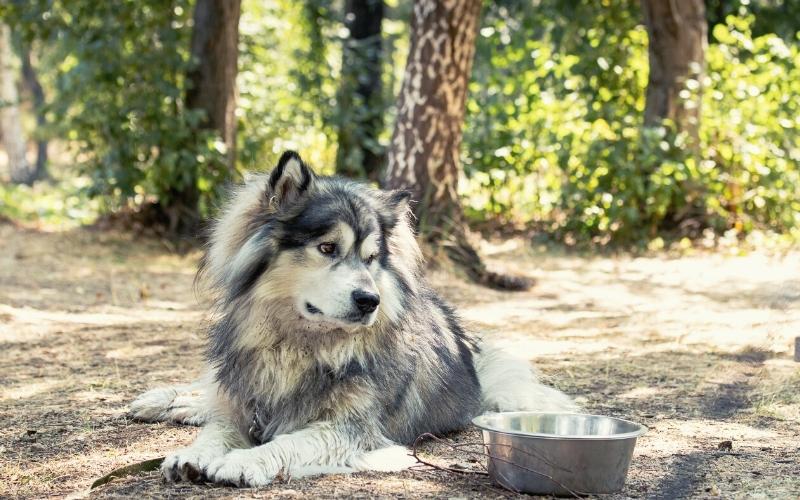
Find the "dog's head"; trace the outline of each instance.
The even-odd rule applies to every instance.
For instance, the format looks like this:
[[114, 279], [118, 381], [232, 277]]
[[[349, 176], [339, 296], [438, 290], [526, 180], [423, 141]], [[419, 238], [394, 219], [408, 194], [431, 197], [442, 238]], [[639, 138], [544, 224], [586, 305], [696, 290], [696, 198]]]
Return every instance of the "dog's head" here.
[[206, 264], [214, 285], [219, 288], [228, 303], [245, 300], [267, 303], [280, 303], [292, 308], [297, 320], [315, 324], [317, 330], [328, 328], [350, 330], [372, 326], [380, 316], [394, 321], [401, 314], [403, 295], [419, 266], [419, 250], [408, 221], [408, 192], [380, 191], [358, 183], [334, 177], [318, 177], [295, 152], [285, 152], [271, 174], [254, 176], [233, 198], [214, 230]]

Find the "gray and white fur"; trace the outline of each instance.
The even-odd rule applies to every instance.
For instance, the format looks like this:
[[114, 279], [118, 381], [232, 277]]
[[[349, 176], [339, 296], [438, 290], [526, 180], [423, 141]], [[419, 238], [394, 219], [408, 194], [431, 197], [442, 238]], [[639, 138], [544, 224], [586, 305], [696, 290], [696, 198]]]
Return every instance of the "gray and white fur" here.
[[285, 152], [272, 173], [253, 176], [236, 191], [214, 225], [198, 277], [214, 300], [207, 350], [208, 375], [190, 385], [150, 390], [131, 404], [132, 416], [147, 421], [172, 421], [204, 426], [193, 445], [168, 455], [161, 469], [170, 480], [203, 480], [243, 486], [267, 485], [279, 472], [293, 476], [361, 470], [398, 470], [414, 464], [405, 447], [423, 433], [441, 434], [464, 428], [474, 416], [487, 411], [575, 409], [569, 397], [539, 383], [529, 364], [488, 346], [464, 330], [455, 312], [425, 282], [420, 251], [411, 224], [407, 193], [382, 191], [350, 180], [315, 175], [294, 152]]

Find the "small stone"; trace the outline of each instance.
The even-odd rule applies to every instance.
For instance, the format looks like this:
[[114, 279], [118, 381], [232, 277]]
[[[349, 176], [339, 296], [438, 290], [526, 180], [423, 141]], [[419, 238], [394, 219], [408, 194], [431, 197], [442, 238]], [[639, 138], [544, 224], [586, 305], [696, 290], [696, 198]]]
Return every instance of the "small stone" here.
[[732, 449], [732, 441], [730, 440], [726, 440], [721, 442], [717, 445], [717, 449], [723, 451], [731, 451]]

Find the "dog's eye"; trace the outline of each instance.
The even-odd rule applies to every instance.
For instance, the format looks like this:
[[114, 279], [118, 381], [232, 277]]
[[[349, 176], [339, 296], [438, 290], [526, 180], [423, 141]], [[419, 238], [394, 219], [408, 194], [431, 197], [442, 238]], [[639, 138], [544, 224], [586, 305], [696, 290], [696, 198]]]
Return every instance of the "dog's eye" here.
[[375, 258], [376, 258], [376, 254], [371, 254], [365, 261], [366, 265], [371, 265]]
[[318, 247], [318, 250], [323, 254], [327, 255], [331, 255], [335, 254], [336, 250], [336, 244], [331, 242], [323, 242], [325, 243], [321, 243]]

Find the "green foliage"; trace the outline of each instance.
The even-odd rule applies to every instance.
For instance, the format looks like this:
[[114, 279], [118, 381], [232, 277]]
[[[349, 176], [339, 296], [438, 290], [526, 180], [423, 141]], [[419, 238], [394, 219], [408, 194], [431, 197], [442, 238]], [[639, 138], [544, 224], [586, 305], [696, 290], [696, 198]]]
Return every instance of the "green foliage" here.
[[705, 125], [702, 131], [705, 145], [704, 158], [712, 168], [705, 180], [709, 190], [708, 207], [738, 229], [749, 231], [760, 226], [779, 232], [800, 227], [800, 46], [796, 43], [789, 45], [780, 37], [770, 34], [754, 38], [750, 31], [755, 18], [729, 16], [726, 24], [713, 27], [713, 36], [721, 42], [710, 46], [707, 55], [709, 79], [703, 105]]
[[696, 236], [703, 229], [748, 231], [761, 228], [784, 232], [799, 226], [800, 174], [797, 130], [800, 101], [797, 43], [789, 45], [775, 34], [752, 38], [753, 17], [728, 17], [729, 26], [717, 25], [707, 56], [708, 65], [706, 81], [689, 80], [686, 92], [703, 92], [701, 143], [695, 150], [665, 122], [663, 127], [648, 129], [642, 126], [648, 67], [647, 34], [639, 19], [638, 1], [602, 2], [575, 0], [567, 2], [542, 1], [538, 10], [525, 9], [527, 2], [506, 2], [489, 6], [480, 34], [470, 97], [463, 158], [468, 180], [464, 188], [468, 214], [477, 219], [499, 218], [510, 221], [536, 223], [568, 241], [642, 243], [665, 231]]
[[315, 168], [331, 174], [336, 164], [338, 135], [342, 124], [358, 138], [362, 137], [362, 131], [353, 129], [354, 118], [385, 113], [385, 126], [381, 133], [379, 144], [370, 144], [373, 151], [382, 151], [388, 142], [391, 129], [393, 110], [390, 105], [398, 90], [406, 55], [406, 27], [410, 14], [407, 3], [387, 2], [386, 17], [383, 23], [384, 49], [383, 95], [372, 103], [351, 102], [350, 96], [340, 96], [342, 69], [342, 48], [347, 33], [343, 31], [342, 4], [331, 0], [312, 0], [305, 2], [285, 0], [243, 0], [240, 27], [240, 52], [238, 86], [238, 161], [243, 169], [262, 170], [271, 168], [281, 151], [288, 148], [298, 150]]
[[85, 224], [93, 223], [101, 210], [101, 200], [97, 198], [91, 199], [87, 196], [87, 188], [90, 182], [88, 177], [69, 175], [62, 179], [51, 179], [50, 183], [37, 182], [32, 186], [8, 184], [0, 184], [0, 216], [31, 225], [51, 229], [70, 229]]
[[[687, 81], [687, 96], [702, 92], [700, 143], [691, 145], [667, 123], [654, 129], [642, 127], [648, 71], [647, 34], [641, 23], [638, 0], [507, 0], [485, 3], [470, 89], [462, 157], [466, 175], [462, 186], [467, 214], [474, 219], [535, 225], [564, 240], [601, 243], [644, 243], [665, 235], [695, 236], [706, 230], [742, 234], [762, 229], [785, 233], [800, 231], [800, 43], [795, 21], [799, 3], [787, 0], [708, 1], [710, 28], [705, 79]], [[42, 193], [7, 188], [0, 193], [0, 211], [24, 219], [41, 212], [45, 218], [74, 210], [85, 194], [98, 195], [88, 212], [150, 201], [167, 202], [187, 187], [199, 189], [207, 212], [226, 177], [223, 141], [196, 128], [201, 117], [184, 104], [193, 0], [95, 2], [87, 0], [14, 0], [0, 5], [0, 14], [21, 34], [41, 47], [40, 76], [50, 96], [48, 133], [72, 147], [85, 180], [58, 185], [85, 191], [57, 208], [47, 195], [41, 206], [24, 200]], [[384, 96], [372, 103], [361, 103], [342, 93], [343, 4], [335, 0], [243, 0], [240, 37], [237, 155], [239, 169], [267, 170], [284, 148], [297, 149], [324, 173], [333, 173], [338, 133], [363, 117], [384, 114], [384, 127], [376, 144], [365, 145], [377, 152], [387, 146], [395, 111], [390, 104], [399, 87], [405, 62], [410, 1], [388, 1], [384, 27]], [[361, 142], [358, 130], [344, 130]]]
[[113, 208], [132, 202], [157, 201], [168, 205], [179, 192], [198, 189], [204, 201], [211, 201], [228, 174], [224, 161], [224, 144], [213, 134], [199, 130], [200, 113], [185, 108], [186, 72], [191, 63], [188, 52], [192, 3], [188, 0], [165, 2], [159, 0], [102, 2], [85, 1], [55, 2], [40, 0], [25, 4], [16, 4], [10, 15], [17, 20], [16, 25], [27, 30], [28, 36], [48, 40], [60, 58], [54, 77], [56, 95], [48, 109], [51, 123], [58, 123], [58, 135], [67, 139], [75, 151], [80, 170], [91, 177], [89, 194], [102, 197], [106, 205]]
[[[335, 130], [330, 124], [337, 88], [333, 70], [338, 67], [340, 55], [319, 40], [329, 35], [330, 24], [321, 19], [318, 11], [302, 3], [285, 0], [243, 0], [240, 27], [240, 56], [237, 83], [239, 94], [237, 105], [239, 118], [238, 141], [238, 161], [243, 168], [249, 170], [265, 170], [271, 168], [283, 149], [297, 149], [312, 164], [330, 173], [335, 161]], [[325, 3], [314, 2], [321, 10]]]
[[[755, 19], [749, 24], [754, 36], [758, 36], [775, 34], [790, 42], [794, 41], [798, 30], [797, 20], [800, 19], [800, 3], [796, 0], [705, 0], [709, 26], [726, 25], [728, 16], [746, 16], [751, 13]], [[709, 40], [718, 41], [715, 37], [713, 30], [709, 30]]]

